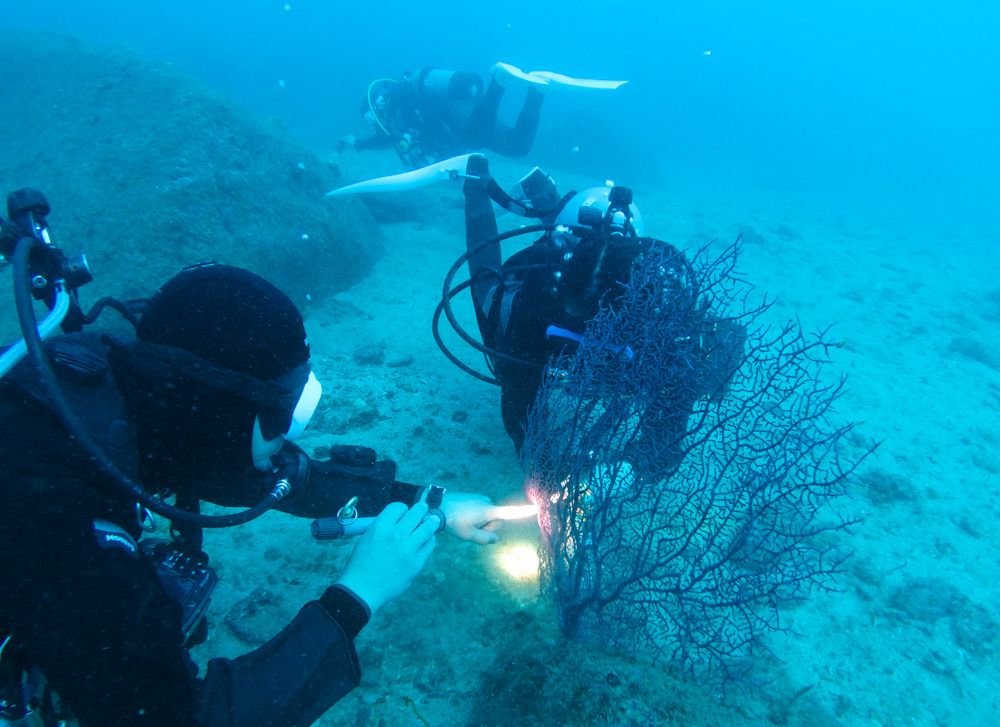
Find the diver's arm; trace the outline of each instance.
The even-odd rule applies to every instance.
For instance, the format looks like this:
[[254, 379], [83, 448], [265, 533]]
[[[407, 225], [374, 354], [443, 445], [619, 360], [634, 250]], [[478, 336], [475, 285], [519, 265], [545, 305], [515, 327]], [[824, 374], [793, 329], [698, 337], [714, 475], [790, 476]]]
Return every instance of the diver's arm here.
[[197, 722], [204, 727], [242, 727], [252, 725], [311, 725], [337, 701], [359, 684], [360, 670], [353, 640], [369, 619], [367, 607], [342, 587], [332, 586], [317, 600], [306, 604], [286, 627], [262, 647], [235, 659], [214, 659], [209, 662], [202, 688]]
[[360, 672], [353, 639], [369, 620], [366, 606], [345, 589], [332, 585], [317, 601], [309, 602], [277, 636], [257, 649], [236, 659], [213, 659], [202, 682], [181, 644], [180, 608], [166, 595], [148, 563], [121, 549], [99, 550], [89, 523], [82, 514], [70, 511], [74, 501], [56, 499], [53, 508], [46, 508], [43, 525], [16, 508], [12, 514], [24, 527], [8, 527], [4, 538], [14, 538], [19, 546], [0, 573], [18, 586], [17, 598], [8, 599], [2, 611], [4, 622], [17, 623], [18, 643], [26, 648], [67, 707], [86, 725], [148, 724], [169, 727], [248, 727], [267, 724], [308, 726], [359, 682]]
[[233, 660], [220, 659], [210, 662], [199, 716], [204, 727], [241, 727], [280, 725], [307, 727], [360, 682], [360, 671], [353, 641], [372, 613], [404, 593], [423, 568], [435, 544], [435, 533], [439, 525], [437, 517], [427, 518], [428, 508], [423, 504], [407, 507], [395, 502], [384, 509], [357, 542], [342, 574], [320, 599], [306, 605], [286, 628], [264, 645], [249, 654]]

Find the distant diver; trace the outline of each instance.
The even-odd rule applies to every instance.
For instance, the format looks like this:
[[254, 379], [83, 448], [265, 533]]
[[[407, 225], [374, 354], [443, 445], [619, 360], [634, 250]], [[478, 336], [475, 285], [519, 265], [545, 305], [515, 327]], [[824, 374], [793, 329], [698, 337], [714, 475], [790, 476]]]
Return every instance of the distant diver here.
[[[405, 73], [399, 80], [377, 79], [370, 84], [360, 111], [371, 130], [370, 136], [361, 139], [349, 134], [338, 142], [338, 150], [349, 148], [360, 150], [393, 148], [405, 166], [415, 168], [472, 150], [485, 149], [507, 157], [522, 157], [529, 153], [534, 141], [546, 88], [557, 85], [584, 88], [613, 90], [626, 82], [579, 79], [546, 71], [526, 72], [510, 64], [497, 63], [491, 68], [489, 85], [476, 73], [429, 67], [422, 68], [415, 74]], [[513, 127], [498, 119], [500, 105], [506, 90], [514, 84], [526, 87], [526, 96]]]

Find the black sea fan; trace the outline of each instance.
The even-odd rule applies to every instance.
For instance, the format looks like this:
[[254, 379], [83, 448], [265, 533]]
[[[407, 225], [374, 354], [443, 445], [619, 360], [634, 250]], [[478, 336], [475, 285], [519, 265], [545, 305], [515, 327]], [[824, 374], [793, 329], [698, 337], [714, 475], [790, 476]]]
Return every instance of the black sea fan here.
[[858, 464], [841, 453], [851, 425], [833, 423], [832, 408], [843, 388], [843, 379], [828, 383], [820, 373], [831, 345], [825, 333], [806, 336], [796, 321], [774, 329], [761, 323], [768, 305], [748, 305], [749, 286], [734, 275], [737, 244], [713, 259], [703, 248], [691, 263], [669, 246], [657, 246], [637, 260], [621, 298], [605, 302], [575, 353], [551, 361], [530, 418], [523, 452], [529, 496], [541, 509], [543, 589], [556, 601], [566, 635], [600, 641], [674, 662], [690, 674], [716, 674], [726, 679], [742, 677], [751, 651], [765, 632], [785, 629], [781, 608], [807, 596], [813, 587], [830, 588], [844, 558], [832, 536], [850, 523], [830, 506]]

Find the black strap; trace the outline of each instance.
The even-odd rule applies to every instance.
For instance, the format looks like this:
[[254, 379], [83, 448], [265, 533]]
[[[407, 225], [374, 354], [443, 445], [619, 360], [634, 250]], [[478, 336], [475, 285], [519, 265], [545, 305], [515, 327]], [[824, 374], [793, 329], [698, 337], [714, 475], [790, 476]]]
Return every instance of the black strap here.
[[207, 385], [212, 388], [231, 392], [241, 398], [263, 405], [291, 411], [296, 403], [297, 393], [288, 388], [217, 366], [194, 354], [175, 347], [149, 343], [138, 339], [130, 340], [127, 344], [105, 334], [101, 340], [115, 355], [129, 358], [151, 371], [158, 371], [160, 375], [178, 374]]
[[505, 210], [523, 217], [539, 219], [550, 217], [562, 209], [565, 205], [576, 193], [572, 191], [563, 196], [555, 207], [548, 209], [538, 209], [521, 204], [500, 187], [493, 177], [489, 177], [487, 183], [488, 194], [493, 201]]
[[428, 489], [428, 494], [426, 500], [428, 510], [440, 510], [446, 488], [436, 485], [431, 485]]

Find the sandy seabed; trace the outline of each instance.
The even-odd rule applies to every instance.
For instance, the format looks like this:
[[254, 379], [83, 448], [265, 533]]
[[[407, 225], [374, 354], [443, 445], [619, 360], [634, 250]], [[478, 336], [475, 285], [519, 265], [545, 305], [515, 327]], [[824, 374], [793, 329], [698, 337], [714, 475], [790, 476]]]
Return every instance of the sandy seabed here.
[[[717, 237], [720, 246], [743, 234], [742, 268], [748, 281], [777, 298], [768, 315], [776, 324], [797, 316], [808, 332], [834, 325], [833, 336], [844, 341], [829, 369], [850, 377], [837, 414], [881, 446], [865, 463], [844, 507], [863, 519], [845, 540], [854, 555], [836, 593], [822, 592], [785, 615], [793, 631], [769, 638], [773, 656], [758, 665], [767, 685], [759, 692], [721, 694], [678, 678], [669, 667], [595, 646], [563, 642], [535, 578], [515, 578], [502, 568], [503, 557], [518, 546], [535, 547], [538, 527], [522, 523], [507, 527], [500, 546], [479, 547], [442, 536], [427, 567], [409, 591], [376, 615], [357, 640], [363, 684], [320, 719], [319, 725], [483, 725], [842, 725], [849, 727], [1000, 724], [998, 653], [1000, 646], [998, 521], [1000, 485], [1000, 294], [998, 254], [959, 231], [909, 231], [765, 201], [681, 197], [656, 190], [635, 189], [648, 233], [690, 250]], [[334, 443], [365, 444], [399, 463], [399, 479], [486, 494], [499, 502], [519, 502], [522, 474], [500, 420], [498, 390], [459, 371], [436, 349], [430, 325], [446, 271], [465, 247], [461, 190], [456, 186], [395, 195], [371, 203], [385, 237], [386, 254], [365, 281], [331, 298], [317, 301], [306, 290], [290, 291], [304, 310], [317, 373], [326, 389], [320, 412], [301, 444], [311, 453]], [[332, 583], [352, 544], [312, 542], [308, 522], [272, 512], [249, 526], [205, 534], [221, 580], [211, 610], [212, 636], [196, 657], [237, 656], [271, 636], [305, 603]], [[360, 179], [399, 171], [389, 156], [332, 155], [348, 177]], [[527, 169], [520, 164], [495, 163], [495, 175], [513, 181]], [[562, 188], [592, 186], [597, 180], [567, 178], [551, 170]], [[467, 298], [455, 305], [470, 331], [476, 330]], [[472, 365], [482, 362], [451, 335], [447, 340]]]

